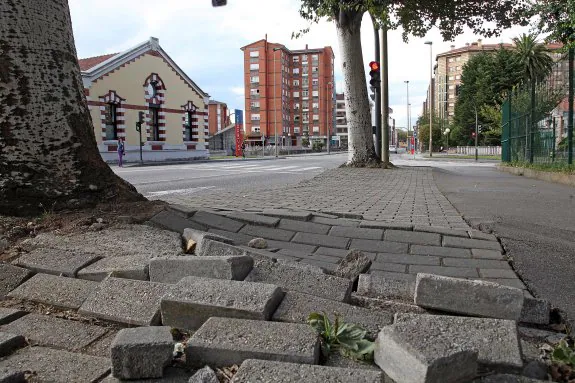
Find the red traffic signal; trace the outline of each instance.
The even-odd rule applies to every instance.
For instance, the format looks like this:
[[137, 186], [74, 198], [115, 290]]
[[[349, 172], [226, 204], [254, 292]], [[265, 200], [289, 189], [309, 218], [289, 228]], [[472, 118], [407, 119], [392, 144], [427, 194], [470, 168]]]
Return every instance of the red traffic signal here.
[[369, 66], [372, 71], [379, 71], [380, 69], [380, 64], [377, 62], [373, 61], [369, 63]]
[[471, 137], [474, 137], [476, 136], [476, 133], [474, 132], [473, 131], [471, 135], [473, 136]]
[[369, 74], [371, 79], [370, 78], [370, 83], [371, 87], [375, 88], [379, 88], [381, 78], [380, 77], [380, 64], [377, 62], [373, 61], [369, 63], [370, 70]]

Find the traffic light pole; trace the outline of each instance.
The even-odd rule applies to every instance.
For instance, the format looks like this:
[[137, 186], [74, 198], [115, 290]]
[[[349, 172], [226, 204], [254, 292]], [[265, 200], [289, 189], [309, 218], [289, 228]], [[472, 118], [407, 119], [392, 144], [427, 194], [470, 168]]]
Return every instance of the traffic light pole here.
[[[375, 149], [376, 155], [379, 159], [382, 159], [382, 154], [381, 150], [382, 146], [382, 128], [381, 93], [381, 83], [375, 87], [375, 115], [376, 137]], [[376, 26], [374, 18], [372, 16], [373, 28], [374, 26], [375, 49], [375, 61], [379, 63], [380, 57], [380, 49], [379, 30]]]
[[381, 92], [382, 124], [382, 128], [381, 161], [385, 164], [389, 164], [389, 79], [388, 50], [387, 29], [387, 25], [384, 23], [382, 30], [381, 47], [381, 65], [382, 83]]

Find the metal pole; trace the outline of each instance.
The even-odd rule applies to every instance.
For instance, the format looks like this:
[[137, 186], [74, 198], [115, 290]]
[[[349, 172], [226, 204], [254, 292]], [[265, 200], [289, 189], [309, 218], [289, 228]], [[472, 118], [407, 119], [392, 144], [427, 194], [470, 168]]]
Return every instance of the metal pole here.
[[407, 93], [406, 111], [407, 119], [406, 123], [407, 125], [407, 143], [408, 155], [410, 154], [409, 152], [411, 149], [411, 142], [409, 136], [410, 131], [409, 112], [409, 80], [405, 80], [407, 81], [403, 81], [406, 83]]
[[273, 95], [274, 103], [274, 126], [275, 136], [274, 140], [275, 150], [275, 157], [278, 157], [278, 144], [277, 123], [277, 102], [276, 85], [277, 81], [276, 64], [276, 51], [274, 48], [274, 97]]
[[328, 156], [330, 153], [330, 149], [331, 133], [329, 127], [328, 111], [329, 111], [328, 101], [329, 89], [329, 85], [332, 83], [330, 82], [326, 84], [326, 126], [327, 146], [327, 152]]
[[573, 67], [575, 59], [575, 48], [570, 48], [569, 51], [569, 110], [568, 119], [569, 117], [568, 126], [567, 136], [568, 150], [568, 163], [569, 165], [573, 164], [573, 145], [574, 107], [574, 67]]
[[[376, 137], [375, 151], [378, 158], [382, 159], [382, 154], [381, 150], [382, 146], [382, 113], [381, 106], [382, 108], [381, 97], [382, 91], [381, 85], [375, 88], [375, 115]], [[380, 45], [379, 30], [376, 26], [375, 19], [372, 17], [373, 26], [374, 30], [375, 52], [375, 61], [379, 63], [381, 58], [380, 49]], [[381, 64], [380, 66], [380, 74], [381, 72]]]
[[556, 161], [555, 160], [556, 142], [556, 122], [555, 117], [552, 117], [552, 126], [553, 132], [552, 151], [552, 162]]
[[475, 161], [478, 161], [478, 115], [477, 108], [478, 107], [474, 106], [475, 110]]
[[429, 154], [432, 158], [432, 145], [433, 141], [432, 136], [433, 116], [434, 104], [433, 95], [434, 91], [433, 82], [433, 69], [432, 46], [433, 42], [429, 41], [424, 44], [428, 44], [430, 47], [430, 83], [429, 90], [430, 88], [429, 101], [429, 105], [430, 103], [429, 110]]
[[139, 133], [139, 149], [140, 159], [140, 163], [143, 164], [143, 158], [142, 141], [142, 133], [141, 128], [140, 126]]
[[381, 48], [381, 64], [382, 86], [381, 95], [382, 103], [382, 140], [381, 151], [382, 155], [381, 159], [384, 164], [389, 163], [389, 77], [388, 52], [387, 25], [385, 22], [382, 29]]

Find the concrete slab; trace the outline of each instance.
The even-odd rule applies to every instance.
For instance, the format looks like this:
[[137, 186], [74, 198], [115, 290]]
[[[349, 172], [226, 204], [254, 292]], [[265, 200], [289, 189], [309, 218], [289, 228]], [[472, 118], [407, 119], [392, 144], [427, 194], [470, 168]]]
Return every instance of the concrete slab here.
[[89, 296], [79, 310], [80, 314], [99, 318], [125, 324], [142, 326], [157, 325], [160, 323], [160, 317], [159, 310], [161, 297], [171, 290], [174, 286], [167, 284], [115, 278], [109, 277], [100, 283], [97, 290]]
[[7, 294], [33, 275], [33, 273], [26, 269], [7, 264], [0, 264], [0, 298], [4, 298]]
[[329, 235], [316, 234], [310, 233], [299, 232], [293, 237], [292, 242], [310, 245], [328, 247], [344, 249], [347, 249], [349, 238], [341, 237], [337, 237]]
[[0, 332], [0, 358], [10, 354], [19, 348], [24, 347], [27, 343], [24, 337], [25, 336], [13, 334], [5, 332]]
[[372, 310], [318, 297], [312, 295], [295, 292], [287, 292], [284, 298], [272, 317], [273, 321], [299, 323], [307, 323], [308, 316], [313, 312], [326, 312], [333, 321], [336, 314], [347, 323], [351, 323], [356, 324], [367, 330], [370, 337], [374, 338], [383, 326], [390, 325], [393, 321], [393, 313], [389, 312]]
[[204, 239], [201, 251], [196, 253], [199, 256], [212, 256], [210, 257], [219, 256], [240, 256], [244, 254], [244, 250], [235, 246], [217, 241], [210, 240]]
[[127, 256], [111, 257], [101, 259], [77, 272], [77, 278], [99, 282], [110, 276], [120, 278], [139, 280], [149, 280], [148, 266], [151, 259], [145, 255], [131, 255]]
[[46, 274], [37, 274], [7, 295], [13, 298], [37, 302], [66, 309], [78, 309], [89, 295], [97, 288], [98, 284], [97, 282], [57, 276]]
[[198, 230], [207, 230], [206, 226], [202, 225], [197, 222], [195, 222], [190, 219], [183, 216], [180, 212], [170, 211], [162, 211], [150, 219], [149, 224], [163, 229], [172, 231], [177, 233], [182, 234], [186, 228], [192, 228]]
[[216, 374], [209, 366], [205, 366], [205, 367], [199, 370], [192, 376], [188, 382], [189, 383], [219, 383], [219, 379], [218, 379]]
[[91, 253], [83, 251], [64, 250], [47, 248], [33, 250], [29, 253], [23, 255], [15, 261], [15, 264], [29, 269], [35, 272], [57, 275], [62, 275], [70, 277], [75, 277], [77, 272], [81, 269], [87, 266], [101, 258], [101, 256]]
[[286, 264], [266, 262], [263, 262], [256, 265], [244, 281], [267, 283], [276, 285], [287, 291], [296, 291], [319, 296], [328, 299], [345, 302], [349, 301], [350, 296], [353, 284], [351, 280], [329, 275], [318, 273], [310, 273], [303, 269]]
[[62, 349], [70, 351], [78, 351], [105, 334], [107, 330], [103, 327], [95, 326], [75, 321], [62, 319], [38, 314], [30, 314], [2, 327], [2, 331], [25, 336], [32, 344]]
[[417, 232], [413, 232], [402, 230], [386, 230], [384, 236], [385, 241], [399, 242], [419, 245], [440, 246], [441, 244], [441, 235], [434, 233]]
[[[331, 257], [330, 258], [338, 260], [337, 268], [334, 270], [333, 275], [338, 276], [343, 278], [347, 278], [355, 281], [360, 274], [367, 272], [372, 264], [371, 259], [358, 250], [350, 250], [348, 254], [342, 259], [335, 258]], [[321, 255], [314, 255], [314, 257], [318, 257]]]
[[259, 283], [253, 283], [195, 277], [185, 277], [171, 291], [164, 295], [161, 301], [161, 310], [163, 323], [172, 327], [190, 330], [195, 330], [199, 328], [212, 316], [248, 319], [269, 320], [282, 299], [284, 294], [281, 289], [274, 285]]
[[183, 231], [182, 238], [184, 245], [184, 250], [188, 253], [192, 253], [191, 249], [197, 254], [201, 254], [204, 240], [211, 240], [220, 242], [232, 245], [234, 245], [234, 241], [227, 237], [204, 231], [195, 230], [195, 229], [188, 228]]
[[443, 246], [448, 247], [464, 248], [473, 249], [483, 249], [501, 251], [501, 246], [498, 242], [494, 241], [488, 241], [476, 239], [468, 239], [456, 237], [444, 236], [443, 239]]
[[349, 383], [379, 383], [383, 382], [383, 373], [378, 371], [362, 369], [342, 368], [290, 363], [267, 361], [254, 359], [250, 359], [243, 362], [232, 381], [234, 383], [270, 382], [283, 383], [318, 382]]
[[276, 227], [280, 221], [280, 219], [276, 217], [271, 217], [263, 215], [252, 213], [234, 211], [226, 214], [227, 217], [233, 219], [237, 221], [244, 222], [251, 225], [263, 226], [272, 227]]
[[27, 312], [16, 309], [0, 307], [0, 325], [3, 325], [11, 322], [27, 314]]
[[212, 317], [191, 337], [186, 350], [186, 362], [192, 367], [200, 367], [205, 365], [216, 366], [228, 366], [241, 363], [247, 359], [259, 359], [311, 364], [317, 364], [319, 359], [319, 341], [316, 331], [306, 324], [302, 324], [256, 321], [252, 320]]
[[235, 280], [243, 280], [249, 273], [253, 266], [253, 259], [248, 256], [217, 257], [191, 256], [176, 256], [178, 257], [160, 258], [152, 259], [150, 263], [150, 281], [154, 282], [169, 283], [178, 283], [183, 277], [193, 276], [220, 279]]
[[524, 298], [522, 290], [489, 282], [454, 278], [422, 273], [417, 275], [414, 300], [417, 305], [426, 308], [449, 312], [469, 315], [504, 319], [519, 320], [522, 310]]
[[298, 211], [283, 209], [279, 209], [268, 208], [264, 209], [262, 214], [268, 216], [282, 218], [286, 218], [294, 220], [305, 221], [309, 221], [312, 217], [312, 213], [305, 211]]
[[29, 371], [34, 373], [34, 380], [38, 382], [97, 382], [107, 374], [110, 370], [110, 363], [109, 358], [98, 357], [41, 347], [30, 347], [22, 350], [0, 361], [0, 371], [4, 371], [8, 373], [17, 373], [23, 371]]
[[396, 299], [408, 301], [412, 301], [415, 291], [415, 282], [412, 280], [399, 279], [376, 274], [361, 274], [359, 277], [357, 289], [357, 294], [370, 297], [386, 299]]
[[387, 241], [381, 241], [361, 239], [352, 239], [349, 249], [356, 249], [369, 252], [382, 253], [399, 253], [399, 254], [408, 252], [408, 244], [404, 243], [395, 242]]
[[[158, 379], [142, 379], [130, 380], [131, 383], [189, 383], [190, 378], [194, 375], [194, 371], [190, 371], [182, 368], [172, 367], [167, 367], [164, 371], [163, 377]], [[121, 380], [110, 375], [100, 383], [117, 383], [126, 382], [125, 380]]]
[[329, 231], [331, 226], [312, 222], [308, 222], [288, 219], [282, 219], [279, 224], [278, 228], [295, 232], [300, 231], [309, 233], [322, 234], [326, 235]]
[[243, 225], [244, 227], [244, 223], [216, 214], [211, 213], [204, 211], [198, 211], [190, 218], [195, 222], [208, 227], [233, 232], [238, 232]]

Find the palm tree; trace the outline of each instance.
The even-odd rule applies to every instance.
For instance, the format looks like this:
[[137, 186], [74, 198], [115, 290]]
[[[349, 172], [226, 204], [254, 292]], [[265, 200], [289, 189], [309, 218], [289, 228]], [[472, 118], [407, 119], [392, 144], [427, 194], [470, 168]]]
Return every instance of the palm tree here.
[[553, 60], [544, 44], [539, 43], [535, 34], [524, 34], [513, 39], [516, 48], [515, 50], [517, 63], [522, 73], [523, 81], [527, 83], [534, 83], [544, 80], [551, 72], [554, 64]]
[[68, 0], [1, 0], [0, 5], [0, 214], [27, 215], [38, 214], [43, 209], [76, 208], [106, 201], [135, 201], [144, 199], [134, 187], [115, 175], [103, 161], [97, 148], [94, 130], [84, 93], [72, 30]]

